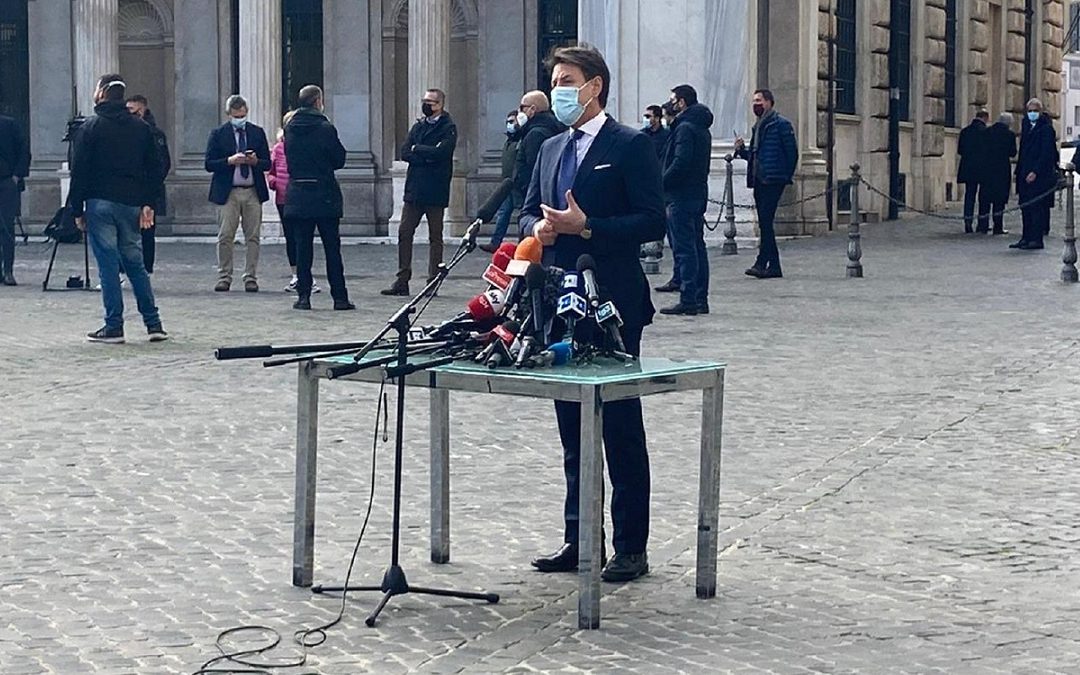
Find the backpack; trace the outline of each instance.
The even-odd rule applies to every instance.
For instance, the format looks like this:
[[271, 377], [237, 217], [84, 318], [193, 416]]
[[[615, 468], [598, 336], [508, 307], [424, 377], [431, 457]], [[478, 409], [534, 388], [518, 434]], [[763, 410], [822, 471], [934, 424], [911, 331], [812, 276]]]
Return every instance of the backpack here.
[[72, 211], [70, 207], [61, 207], [55, 214], [46, 226], [44, 230], [45, 236], [59, 243], [79, 243], [82, 239], [82, 233], [76, 225]]

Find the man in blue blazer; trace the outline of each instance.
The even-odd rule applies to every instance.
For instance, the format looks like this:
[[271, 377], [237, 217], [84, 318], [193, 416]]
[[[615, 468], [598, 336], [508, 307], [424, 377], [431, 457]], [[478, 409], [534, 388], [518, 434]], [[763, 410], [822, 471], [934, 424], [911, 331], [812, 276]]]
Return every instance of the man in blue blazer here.
[[259, 290], [256, 273], [259, 254], [262, 218], [262, 204], [270, 198], [264, 173], [269, 170], [271, 163], [269, 147], [264, 129], [247, 121], [248, 108], [246, 100], [238, 95], [232, 95], [225, 101], [229, 120], [210, 134], [205, 155], [205, 170], [213, 174], [208, 200], [221, 206], [221, 223], [217, 241], [218, 264], [218, 281], [214, 290], [220, 292], [229, 292], [232, 283], [234, 241], [237, 228], [242, 224], [245, 239], [246, 261], [243, 277], [245, 292], [255, 292]]
[[[660, 166], [649, 136], [614, 122], [604, 111], [610, 88], [610, 73], [601, 53], [591, 47], [570, 47], [557, 50], [551, 58], [553, 109], [557, 118], [571, 129], [545, 141], [533, 172], [520, 219], [522, 236], [534, 235], [545, 244], [543, 263], [573, 270], [580, 255], [588, 253], [596, 260], [596, 278], [602, 295], [615, 303], [623, 318], [622, 337], [628, 352], [639, 355], [643, 328], [651, 322], [654, 312], [647, 283], [637, 258], [641, 244], [663, 238], [665, 230]], [[649, 526], [650, 474], [640, 399], [633, 399], [603, 404], [603, 438], [613, 493], [611, 502], [615, 556], [604, 567], [602, 579], [614, 582], [629, 581], [649, 572], [646, 550]], [[531, 561], [542, 572], [572, 571], [577, 568], [580, 441], [580, 406], [576, 403], [554, 402], [563, 449], [567, 492], [564, 510], [564, 545], [552, 554]]]

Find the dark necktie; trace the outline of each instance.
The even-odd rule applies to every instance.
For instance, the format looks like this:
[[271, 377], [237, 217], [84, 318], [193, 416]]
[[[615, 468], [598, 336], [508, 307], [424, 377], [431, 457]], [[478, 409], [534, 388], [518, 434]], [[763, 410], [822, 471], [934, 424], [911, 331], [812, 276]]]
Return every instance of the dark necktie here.
[[560, 159], [555, 198], [556, 206], [560, 211], [568, 208], [566, 197], [566, 192], [572, 188], [574, 183], [578, 166], [577, 161], [577, 143], [585, 133], [580, 130], [575, 130], [566, 145]]
[[[246, 131], [243, 127], [237, 130], [238, 137], [237, 146], [237, 152], [242, 154], [247, 150]], [[242, 178], [246, 180], [250, 177], [250, 166], [246, 164], [240, 164], [240, 174]]]

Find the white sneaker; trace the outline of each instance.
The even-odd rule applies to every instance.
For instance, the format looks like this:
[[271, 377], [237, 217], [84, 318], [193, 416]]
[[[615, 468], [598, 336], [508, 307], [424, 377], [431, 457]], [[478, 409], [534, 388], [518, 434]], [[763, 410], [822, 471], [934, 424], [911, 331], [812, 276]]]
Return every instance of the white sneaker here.
[[321, 293], [321, 289], [315, 281], [313, 279], [311, 292], [314, 294], [315, 293]]
[[[126, 276], [120, 275], [120, 287], [124, 289], [127, 285], [127, 280]], [[99, 291], [103, 290], [100, 282], [95, 286], [95, 290]]]
[[290, 293], [295, 293], [297, 288], [298, 280], [297, 276], [292, 276], [290, 281], [284, 289], [285, 292]]

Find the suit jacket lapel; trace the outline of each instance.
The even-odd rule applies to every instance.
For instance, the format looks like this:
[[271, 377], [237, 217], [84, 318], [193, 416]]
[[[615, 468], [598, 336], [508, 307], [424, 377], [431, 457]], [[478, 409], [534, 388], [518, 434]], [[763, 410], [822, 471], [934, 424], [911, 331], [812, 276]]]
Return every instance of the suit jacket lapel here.
[[579, 189], [583, 183], [589, 178], [594, 168], [603, 160], [611, 146], [614, 136], [612, 129], [616, 122], [609, 117], [590, 146], [588, 151], [579, 167], [575, 176], [574, 189]]

